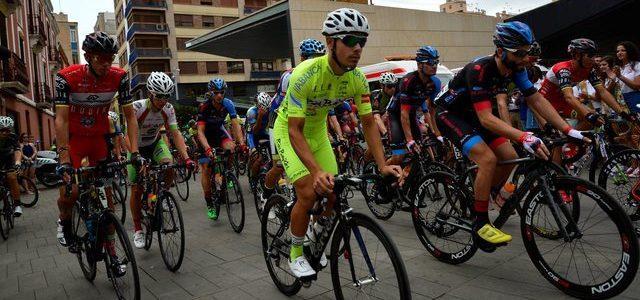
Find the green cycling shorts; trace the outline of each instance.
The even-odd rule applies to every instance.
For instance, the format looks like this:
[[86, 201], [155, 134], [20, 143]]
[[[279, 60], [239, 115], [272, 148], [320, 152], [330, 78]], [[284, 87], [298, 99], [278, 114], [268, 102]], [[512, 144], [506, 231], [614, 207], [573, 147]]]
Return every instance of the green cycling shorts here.
[[[274, 134], [275, 146], [280, 157], [281, 162], [287, 176], [292, 183], [305, 176], [310, 174], [310, 172], [297, 155], [291, 144], [287, 127], [276, 122], [273, 130]], [[328, 138], [326, 128], [322, 130], [316, 130], [317, 133], [309, 135], [305, 131], [305, 137], [308, 144], [316, 161], [323, 171], [336, 175], [338, 172], [338, 168], [335, 155]]]
[[[156, 142], [151, 145], [144, 147], [139, 148], [139, 152], [143, 158], [148, 159], [152, 159], [155, 164], [158, 164], [164, 160], [169, 162], [173, 161], [173, 157], [169, 148], [166, 144], [163, 139], [159, 138]], [[131, 163], [127, 167], [129, 181], [132, 183], [137, 183], [137, 172], [135, 168]], [[130, 152], [127, 157], [130, 158]]]

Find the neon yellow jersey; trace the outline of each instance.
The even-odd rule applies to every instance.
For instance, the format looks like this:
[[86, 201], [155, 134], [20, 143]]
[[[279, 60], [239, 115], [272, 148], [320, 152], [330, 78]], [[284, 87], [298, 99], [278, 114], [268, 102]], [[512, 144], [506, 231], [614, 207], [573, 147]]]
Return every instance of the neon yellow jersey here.
[[280, 111], [276, 120], [276, 124], [287, 127], [289, 117], [305, 118], [305, 124], [304, 133], [306, 137], [326, 132], [328, 111], [341, 104], [346, 100], [354, 100], [360, 116], [372, 113], [369, 87], [365, 76], [359, 67], [340, 76], [335, 75], [329, 65], [329, 59], [328, 54], [317, 58], [306, 60], [296, 67], [290, 77], [285, 99], [281, 106]]

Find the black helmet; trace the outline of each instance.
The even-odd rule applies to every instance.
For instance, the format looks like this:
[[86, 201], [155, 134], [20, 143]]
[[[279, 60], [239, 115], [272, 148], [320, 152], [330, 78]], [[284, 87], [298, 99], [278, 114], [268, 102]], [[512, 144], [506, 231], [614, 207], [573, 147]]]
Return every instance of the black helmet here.
[[82, 48], [85, 52], [89, 53], [112, 54], [116, 54], [119, 48], [117, 42], [105, 32], [98, 31], [90, 34], [86, 35]]
[[571, 41], [568, 47], [568, 53], [572, 53], [576, 52], [581, 53], [593, 54], [597, 52], [597, 47], [596, 43], [592, 40], [584, 38], [578, 38], [580, 39], [575, 39]]

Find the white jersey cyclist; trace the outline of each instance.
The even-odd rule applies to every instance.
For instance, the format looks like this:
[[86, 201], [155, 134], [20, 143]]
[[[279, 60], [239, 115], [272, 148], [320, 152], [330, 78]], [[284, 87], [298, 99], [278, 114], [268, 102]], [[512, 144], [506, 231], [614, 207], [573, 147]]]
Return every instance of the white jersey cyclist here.
[[151, 106], [151, 101], [148, 99], [143, 99], [134, 102], [133, 105], [139, 128], [139, 140], [138, 138], [139, 147], [144, 147], [152, 145], [160, 138], [159, 135], [160, 129], [164, 124], [164, 127], [170, 130], [173, 130], [178, 128], [175, 110], [173, 106], [168, 102], [160, 111], [154, 111]]

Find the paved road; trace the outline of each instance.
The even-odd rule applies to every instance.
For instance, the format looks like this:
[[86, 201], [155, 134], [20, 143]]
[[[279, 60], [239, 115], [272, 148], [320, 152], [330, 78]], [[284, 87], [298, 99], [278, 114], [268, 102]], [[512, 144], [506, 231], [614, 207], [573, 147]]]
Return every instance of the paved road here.
[[[188, 202], [181, 202], [187, 233], [186, 256], [181, 269], [175, 274], [166, 270], [155, 242], [150, 251], [136, 250], [143, 289], [143, 299], [288, 299], [277, 290], [269, 277], [261, 250], [259, 227], [246, 181], [243, 180], [247, 209], [247, 223], [241, 235], [232, 231], [224, 214], [220, 222], [212, 222], [206, 219], [201, 189], [197, 183], [191, 183], [191, 197]], [[558, 299], [567, 297], [549, 284], [538, 273], [529, 260], [520, 238], [519, 229], [514, 219], [504, 229], [514, 235], [514, 243], [491, 254], [478, 252], [469, 262], [456, 266], [440, 263], [427, 253], [416, 237], [408, 213], [397, 213], [394, 217], [382, 224], [398, 246], [407, 268], [414, 299], [535, 299]], [[99, 264], [99, 273], [93, 285], [85, 280], [75, 257], [58, 245], [55, 236], [55, 221], [57, 217], [56, 190], [42, 190], [39, 205], [25, 211], [24, 217], [18, 219], [8, 241], [0, 241], [0, 299], [113, 299], [113, 293], [104, 273], [104, 264]], [[326, 271], [319, 274], [319, 280], [307, 289], [302, 289], [294, 299], [333, 299], [330, 274]], [[619, 298], [624, 299], [640, 299], [640, 280], [636, 278], [635, 283]], [[357, 211], [369, 213], [364, 202], [356, 200], [350, 201]], [[131, 231], [131, 221], [128, 217], [126, 226]]]

